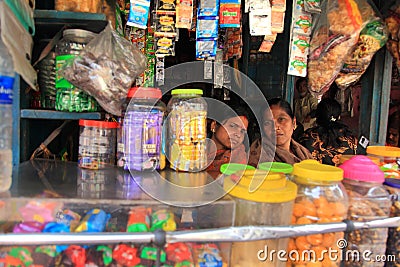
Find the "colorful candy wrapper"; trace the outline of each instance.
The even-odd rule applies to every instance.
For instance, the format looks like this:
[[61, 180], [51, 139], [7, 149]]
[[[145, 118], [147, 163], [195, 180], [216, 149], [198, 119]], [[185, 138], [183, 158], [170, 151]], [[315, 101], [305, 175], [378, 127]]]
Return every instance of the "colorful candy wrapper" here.
[[81, 216], [77, 213], [71, 210], [67, 209], [66, 210], [56, 213], [56, 222], [65, 224], [70, 226], [70, 231], [74, 231], [74, 230], [78, 225], [81, 219]]
[[113, 252], [111, 248], [108, 246], [107, 246], [102, 245], [97, 247], [97, 251], [101, 251], [102, 253], [102, 258], [105, 265], [107, 265], [111, 264], [112, 260], [113, 260], [112, 256]]
[[49, 202], [29, 201], [25, 206], [20, 208], [19, 211], [22, 217], [23, 221], [36, 221], [42, 223], [53, 221], [55, 220], [55, 215], [57, 210], [59, 209], [60, 205], [59, 203]]
[[75, 232], [102, 232], [105, 230], [107, 222], [111, 216], [111, 215], [100, 209], [91, 209], [85, 216], [80, 224], [76, 227]]
[[[43, 232], [56, 233], [66, 232], [70, 232], [70, 227], [67, 225], [62, 223], [50, 222], [46, 224], [43, 230]], [[56, 248], [56, 252], [58, 253], [64, 251], [69, 246], [65, 245], [57, 245]]]
[[152, 225], [150, 230], [153, 231], [158, 230], [156, 229], [161, 229], [165, 231], [175, 231], [176, 227], [175, 218], [173, 213], [163, 209], [157, 211], [152, 214]]
[[85, 266], [86, 258], [86, 251], [83, 247], [74, 245], [70, 245], [65, 251], [64, 254], [68, 257], [72, 264], [76, 267], [83, 267]]
[[32, 255], [33, 261], [35, 264], [35, 266], [54, 266], [54, 261], [55, 257], [60, 254], [56, 251], [56, 245], [45, 245], [43, 246], [37, 246], [33, 252]]
[[33, 263], [33, 259], [31, 253], [31, 252], [28, 248], [24, 247], [13, 247], [9, 253], [9, 256], [16, 258], [22, 261], [24, 267], [25, 266], [31, 266]]
[[165, 249], [165, 250], [167, 254], [167, 260], [176, 263], [182, 263], [186, 261], [189, 262], [193, 265], [193, 261], [191, 252], [188, 246], [184, 243], [172, 243], [167, 245]]
[[29, 222], [25, 222], [19, 223], [14, 226], [13, 233], [33, 233], [42, 232], [44, 225], [43, 223], [40, 223], [36, 221], [27, 221]]
[[127, 226], [127, 232], [148, 232], [150, 228], [150, 218], [151, 210], [150, 208], [146, 208], [142, 206], [138, 206], [136, 207], [132, 207], [129, 213], [129, 216]]
[[[140, 258], [150, 260], [156, 261], [157, 259], [157, 248], [153, 247], [148, 247], [144, 246], [142, 250], [140, 256]], [[160, 262], [163, 263], [166, 261], [166, 255], [165, 251], [162, 250], [160, 254]]]
[[113, 259], [118, 263], [116, 264], [118, 264], [126, 266], [135, 266], [140, 263], [140, 259], [137, 255], [137, 249], [133, 247], [124, 244], [120, 244], [115, 247], [112, 254]]
[[201, 244], [197, 245], [193, 245], [193, 251], [195, 263], [195, 266], [203, 267], [207, 267], [211, 266], [216, 267], [222, 267], [223, 265], [222, 256], [221, 258], [220, 252], [218, 248], [215, 244]]

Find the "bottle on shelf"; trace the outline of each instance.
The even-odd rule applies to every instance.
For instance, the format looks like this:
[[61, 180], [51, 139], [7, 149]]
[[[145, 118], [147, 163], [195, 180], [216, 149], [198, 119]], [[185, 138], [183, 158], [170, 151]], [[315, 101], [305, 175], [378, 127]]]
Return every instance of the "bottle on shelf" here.
[[15, 77], [14, 67], [12, 57], [4, 43], [0, 40], [0, 115], [0, 180], [0, 192], [8, 191], [11, 186], [12, 180], [12, 119], [13, 121], [12, 113], [13, 91], [13, 85]]

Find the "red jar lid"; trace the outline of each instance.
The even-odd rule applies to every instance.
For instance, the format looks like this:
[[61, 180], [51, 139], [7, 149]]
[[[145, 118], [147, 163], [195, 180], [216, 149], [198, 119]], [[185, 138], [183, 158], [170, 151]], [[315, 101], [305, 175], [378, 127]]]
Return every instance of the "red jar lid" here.
[[162, 97], [162, 93], [160, 89], [159, 88], [145, 87], [132, 87], [128, 92], [127, 98], [148, 98], [159, 99]]
[[118, 128], [119, 126], [120, 125], [116, 122], [111, 122], [95, 120], [81, 120], [83, 119], [79, 120], [79, 125], [82, 126], [92, 127], [103, 128], [110, 128], [108, 129]]

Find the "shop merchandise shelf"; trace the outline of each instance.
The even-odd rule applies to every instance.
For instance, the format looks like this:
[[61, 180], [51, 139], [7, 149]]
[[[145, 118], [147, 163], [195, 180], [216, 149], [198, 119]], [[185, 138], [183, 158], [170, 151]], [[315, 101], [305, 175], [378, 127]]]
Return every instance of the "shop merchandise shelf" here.
[[[360, 222], [343, 221], [343, 222], [306, 225], [258, 226], [247, 226], [233, 227], [236, 208], [234, 202], [228, 195], [211, 202], [207, 198], [206, 189], [198, 188], [200, 192], [179, 198], [179, 194], [173, 194], [168, 186], [167, 179], [188, 186], [192, 183], [197, 186], [209, 184], [210, 180], [206, 179], [200, 172], [196, 175], [179, 172], [181, 176], [174, 176], [177, 172], [165, 169], [166, 179], [158, 179], [153, 172], [144, 172], [130, 173], [113, 166], [100, 170], [89, 170], [80, 168], [75, 162], [66, 162], [43, 159], [36, 159], [21, 163], [14, 168], [12, 188], [8, 191], [0, 194], [0, 226], [5, 233], [0, 234], [0, 244], [3, 248], [20, 246], [67, 245], [71, 244], [80, 245], [116, 245], [122, 243], [140, 245], [152, 244], [160, 250], [165, 244], [182, 242], [187, 243], [207, 243], [218, 244], [224, 259], [229, 259], [231, 242], [239, 242], [285, 238], [314, 234], [350, 231], [369, 228], [396, 227], [400, 226], [400, 217]], [[163, 231], [135, 233], [128, 233], [119, 231], [90, 233], [86, 232], [60, 233], [11, 233], [3, 228], [10, 229], [10, 225], [21, 222], [27, 215], [27, 207], [41, 207], [48, 209], [54, 218], [60, 210], [67, 209], [83, 214], [94, 208], [101, 209], [111, 214], [113, 229], [124, 229], [131, 208], [137, 206], [144, 206], [154, 210], [169, 209], [175, 216], [178, 227], [178, 231]], [[162, 201], [152, 197], [149, 191], [164, 193], [163, 197], [171, 197]], [[135, 178], [135, 182], [126, 185], [121, 182], [125, 174]], [[31, 212], [30, 216], [40, 218]], [[207, 199], [201, 203], [202, 197]], [[158, 264], [153, 266], [162, 266]]]
[[21, 118], [24, 119], [47, 119], [68, 120], [90, 119], [101, 119], [103, 115], [99, 112], [77, 113], [79, 112], [65, 112], [50, 110], [27, 109], [22, 109], [21, 112]]

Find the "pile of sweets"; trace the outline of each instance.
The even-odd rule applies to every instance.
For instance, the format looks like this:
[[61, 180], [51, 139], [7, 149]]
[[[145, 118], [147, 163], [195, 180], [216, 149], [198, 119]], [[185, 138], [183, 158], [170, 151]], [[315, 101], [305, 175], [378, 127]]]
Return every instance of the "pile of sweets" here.
[[[96, 208], [90, 210], [83, 216], [69, 209], [64, 209], [52, 217], [56, 204], [31, 202], [18, 210], [24, 221], [13, 225], [3, 224], [3, 232], [27, 233], [50, 232], [54, 233], [69, 232], [113, 232], [117, 231], [138, 232], [147, 232], [161, 229], [165, 231], [172, 231], [176, 230], [175, 214], [165, 209], [154, 211], [149, 207], [137, 206], [131, 208], [125, 219], [125, 229], [121, 228], [120, 218], [114, 218], [104, 210]], [[0, 265], [9, 266], [74, 266], [78, 267], [91, 266], [134, 266], [138, 267], [149, 266], [156, 266], [157, 256], [157, 247], [150, 244], [89, 245], [53, 245], [31, 246], [9, 246], [0, 248]], [[209, 266], [218, 267], [226, 266], [222, 259], [218, 246], [214, 244], [174, 243], [165, 246], [160, 252], [161, 267], [170, 267]]]

